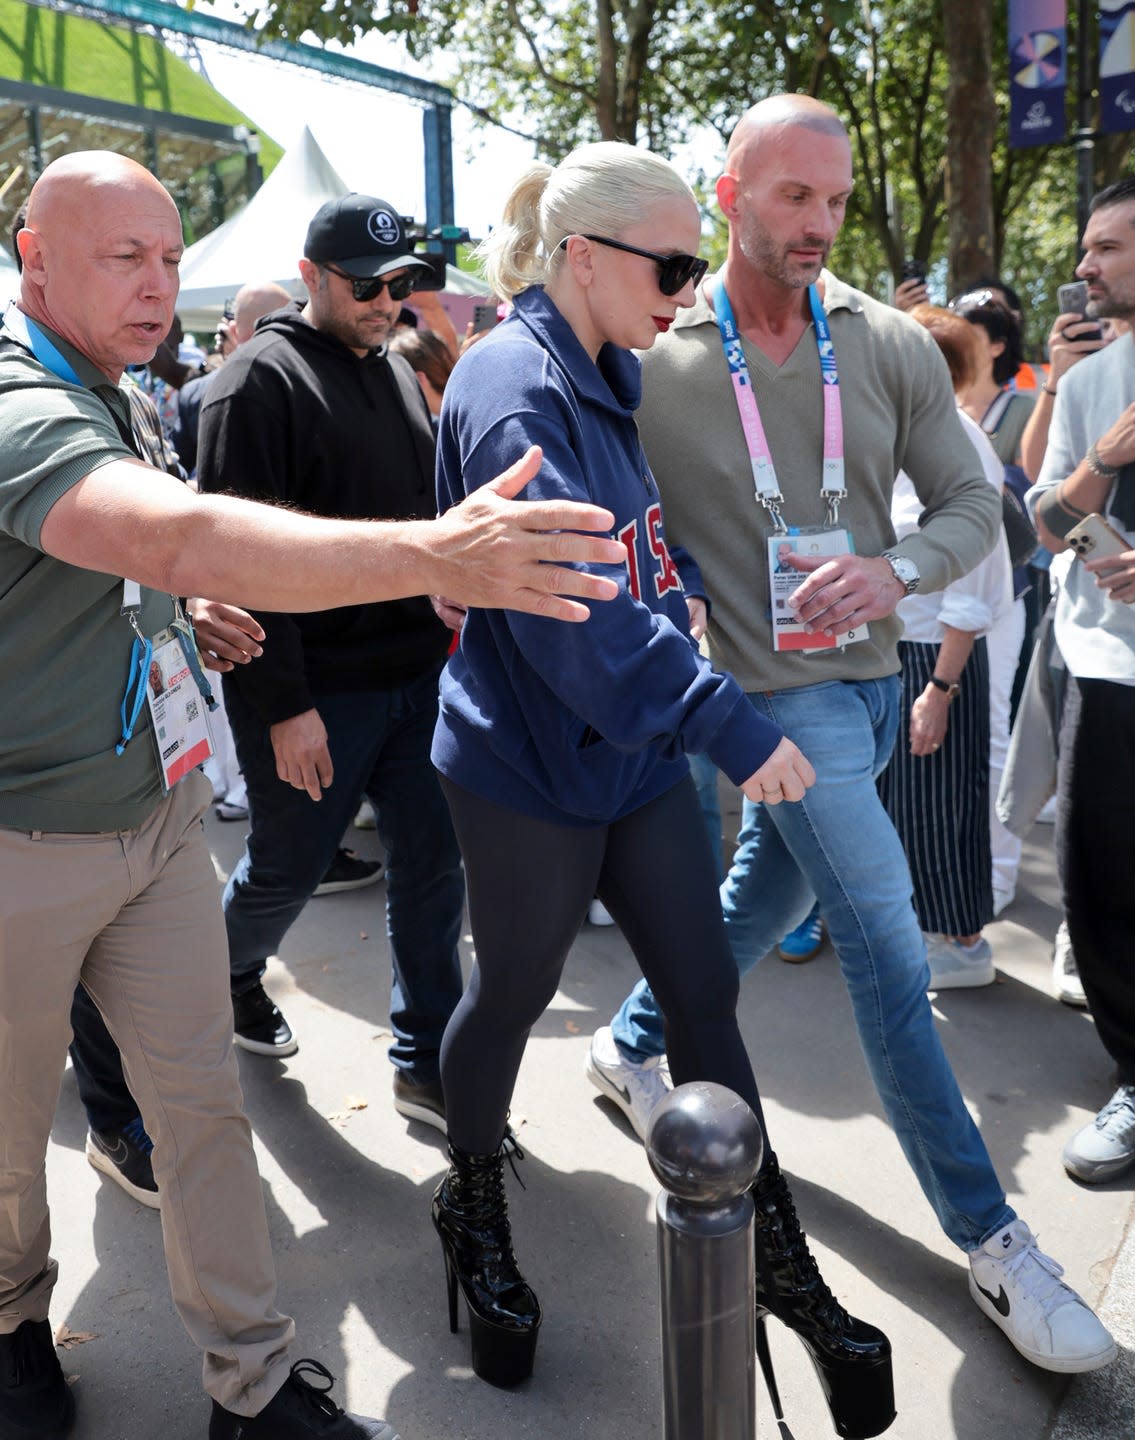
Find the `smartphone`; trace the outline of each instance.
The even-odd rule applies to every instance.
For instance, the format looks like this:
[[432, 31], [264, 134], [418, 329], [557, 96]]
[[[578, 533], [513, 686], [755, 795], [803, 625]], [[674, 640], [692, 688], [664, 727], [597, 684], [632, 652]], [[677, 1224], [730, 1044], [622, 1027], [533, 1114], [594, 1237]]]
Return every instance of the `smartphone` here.
[[927, 278], [928, 268], [925, 262], [908, 256], [903, 262], [900, 273], [900, 278], [903, 282], [914, 280], [925, 283]]
[[1086, 282], [1076, 281], [1058, 286], [1057, 294], [1058, 313], [1075, 313], [1085, 317], [1088, 303], [1088, 288]]
[[1087, 516], [1068, 532], [1065, 538], [1080, 560], [1095, 559], [1127, 553], [1133, 548], [1131, 543], [1120, 534], [1097, 512]]
[[416, 260], [425, 262], [431, 267], [428, 274], [419, 271], [415, 289], [422, 291], [441, 291], [445, 289], [447, 281], [446, 258], [442, 253], [414, 251], [412, 256]]
[[499, 322], [498, 305], [495, 301], [475, 304], [473, 312], [473, 325], [474, 333], [481, 333], [491, 329]]
[[[1076, 281], [1059, 286], [1057, 292], [1058, 314], [1075, 313], [1085, 318], [1088, 302], [1088, 288], [1086, 282]], [[1085, 330], [1074, 337], [1076, 341], [1102, 340], [1102, 331], [1098, 325], [1092, 330]]]

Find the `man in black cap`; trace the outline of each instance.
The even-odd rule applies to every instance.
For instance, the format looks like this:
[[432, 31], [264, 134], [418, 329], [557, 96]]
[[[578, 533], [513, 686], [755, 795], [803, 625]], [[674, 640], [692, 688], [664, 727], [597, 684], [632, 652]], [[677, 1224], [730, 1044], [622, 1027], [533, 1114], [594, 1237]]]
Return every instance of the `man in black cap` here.
[[[391, 1001], [395, 1105], [404, 1114], [446, 1128], [437, 1064], [441, 1036], [462, 988], [457, 948], [464, 894], [459, 852], [429, 755], [448, 634], [425, 597], [308, 614], [256, 614], [265, 632], [262, 659], [224, 675], [225, 699], [250, 804], [250, 835], [224, 894], [237, 1044], [256, 1053], [284, 1056], [298, 1048], [290, 1027], [261, 986], [265, 965], [320, 881], [364, 792], [373, 802], [387, 858], [387, 923], [393, 966]], [[410, 365], [384, 348], [403, 302], [429, 267], [412, 253], [396, 209], [378, 198], [351, 193], [323, 206], [311, 221], [299, 267], [309, 297], [266, 318], [219, 372], [201, 411], [198, 470], [202, 490], [225, 491], [314, 513], [347, 518], [425, 518], [434, 515], [433, 442], [428, 410]]]

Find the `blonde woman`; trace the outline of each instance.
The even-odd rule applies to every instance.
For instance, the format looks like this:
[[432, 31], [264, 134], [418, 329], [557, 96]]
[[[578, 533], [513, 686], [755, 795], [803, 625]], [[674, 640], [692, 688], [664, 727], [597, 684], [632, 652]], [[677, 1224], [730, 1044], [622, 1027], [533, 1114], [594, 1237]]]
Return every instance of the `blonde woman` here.
[[[815, 778], [809, 763], [773, 723], [758, 715], [731, 677], [713, 671], [690, 639], [706, 615], [696, 566], [667, 550], [658, 493], [634, 426], [641, 374], [632, 349], [647, 349], [692, 299], [706, 264], [697, 258], [701, 222], [693, 196], [670, 165], [644, 151], [608, 143], [581, 147], [554, 169], [536, 164], [520, 179], [486, 248], [487, 278], [495, 293], [514, 299], [512, 315], [460, 361], [446, 389], [438, 445], [438, 502], [443, 510], [491, 478], [498, 460], [540, 445], [544, 464], [532, 487], [541, 495], [588, 497], [610, 508], [628, 553], [617, 598], [571, 629], [496, 611], [470, 611], [443, 681], [434, 752], [466, 865], [477, 965], [443, 1040], [441, 1066], [452, 1162], [432, 1207], [445, 1255], [453, 1329], [459, 1286], [469, 1311], [475, 1372], [495, 1384], [515, 1384], [532, 1368], [541, 1307], [512, 1254], [500, 1153], [509, 1103], [528, 1033], [556, 992], [565, 957], [596, 894], [615, 917], [662, 1003], [673, 1079], [718, 1081], [741, 1095], [764, 1126], [757, 1086], [734, 1018], [739, 979], [722, 923], [715, 871], [685, 753], [704, 752], [756, 802], [797, 801]], [[894, 1418], [889, 1345], [882, 1333], [854, 1319], [833, 1300], [806, 1248], [784, 1179], [769, 1147], [754, 1192], [758, 1217], [758, 1315], [775, 1314], [799, 1333], [820, 1370], [841, 1435], [875, 1436]]]

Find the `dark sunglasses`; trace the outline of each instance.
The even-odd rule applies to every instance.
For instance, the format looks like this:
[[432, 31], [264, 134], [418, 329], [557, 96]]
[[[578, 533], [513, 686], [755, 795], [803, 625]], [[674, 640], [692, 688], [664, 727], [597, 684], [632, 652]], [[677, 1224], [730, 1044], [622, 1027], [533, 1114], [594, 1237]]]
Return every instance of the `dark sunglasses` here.
[[388, 289], [392, 300], [398, 302], [406, 300], [416, 288], [418, 276], [414, 271], [408, 271], [392, 279], [383, 277], [363, 278], [354, 277], [328, 263], [324, 263], [322, 268], [337, 276], [350, 282], [354, 300], [361, 303], [371, 301], [379, 295], [384, 288]]
[[708, 261], [695, 256], [681, 253], [669, 255], [664, 255], [598, 235], [587, 234], [582, 237], [592, 242], [650, 259], [659, 266], [659, 288], [662, 294], [669, 297], [677, 294], [689, 283], [698, 284], [708, 270]]

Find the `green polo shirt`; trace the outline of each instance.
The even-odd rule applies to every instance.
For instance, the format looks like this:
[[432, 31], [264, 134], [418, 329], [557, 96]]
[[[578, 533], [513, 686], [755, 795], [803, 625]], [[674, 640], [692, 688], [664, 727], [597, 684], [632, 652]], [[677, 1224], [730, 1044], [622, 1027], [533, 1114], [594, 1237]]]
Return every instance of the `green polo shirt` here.
[[[114, 751], [121, 732], [120, 708], [127, 679], [134, 631], [121, 611], [123, 578], [73, 567], [43, 553], [39, 540], [42, 523], [55, 502], [81, 479], [106, 463], [135, 457], [107, 406], [114, 405], [129, 434], [129, 407], [125, 396], [68, 343], [41, 325], [82, 384], [62, 380], [24, 350], [6, 320], [0, 336], [0, 416], [0, 672], [5, 686], [0, 712], [0, 826], [24, 830], [90, 833], [132, 828], [143, 822], [162, 795], [148, 708], [144, 706], [134, 738], [120, 757]], [[174, 606], [170, 596], [143, 589], [141, 622], [148, 636], [170, 623]]]

